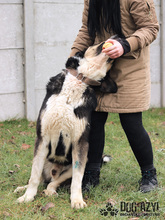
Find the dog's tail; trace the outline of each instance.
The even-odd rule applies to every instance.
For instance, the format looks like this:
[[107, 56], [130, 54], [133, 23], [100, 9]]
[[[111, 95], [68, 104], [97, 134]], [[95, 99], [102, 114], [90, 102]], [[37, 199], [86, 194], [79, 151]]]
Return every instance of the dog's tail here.
[[103, 153], [102, 157], [101, 166], [101, 168], [103, 164], [105, 164], [109, 163], [112, 159], [113, 158], [109, 155], [104, 155]]
[[103, 164], [108, 163], [112, 160], [112, 157], [109, 155], [103, 155], [102, 158], [102, 163], [105, 163]]

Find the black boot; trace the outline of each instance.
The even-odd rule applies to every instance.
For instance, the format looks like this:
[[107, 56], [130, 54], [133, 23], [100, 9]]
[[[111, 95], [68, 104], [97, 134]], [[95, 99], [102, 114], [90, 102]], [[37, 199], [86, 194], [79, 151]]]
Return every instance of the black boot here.
[[140, 181], [139, 182], [140, 187], [140, 191], [144, 193], [149, 192], [152, 190], [154, 190], [158, 185], [157, 177], [156, 173], [156, 169], [154, 167], [154, 169], [146, 171], [142, 171], [142, 177]]
[[99, 180], [100, 172], [99, 170], [86, 170], [84, 174], [84, 176], [82, 182], [82, 191], [85, 192], [89, 192], [90, 190], [90, 188], [94, 187], [99, 184]]

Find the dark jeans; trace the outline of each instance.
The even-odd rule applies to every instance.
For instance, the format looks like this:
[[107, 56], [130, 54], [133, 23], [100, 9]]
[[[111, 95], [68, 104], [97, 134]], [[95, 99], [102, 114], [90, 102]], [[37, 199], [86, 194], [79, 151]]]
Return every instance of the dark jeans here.
[[[144, 128], [142, 122], [142, 113], [140, 112], [138, 113], [125, 113], [119, 114], [121, 124], [123, 128], [128, 140], [134, 154], [138, 162], [141, 169], [141, 170], [145, 171], [154, 168], [153, 163], [153, 154], [151, 142], [148, 134]], [[89, 145], [88, 162], [86, 168], [86, 170], [92, 169], [96, 170], [95, 169], [99, 170], [100, 168], [102, 156], [104, 148], [105, 131], [104, 128], [106, 120], [107, 120], [108, 114], [107, 112], [94, 112], [92, 113], [91, 124], [91, 128], [89, 140]]]

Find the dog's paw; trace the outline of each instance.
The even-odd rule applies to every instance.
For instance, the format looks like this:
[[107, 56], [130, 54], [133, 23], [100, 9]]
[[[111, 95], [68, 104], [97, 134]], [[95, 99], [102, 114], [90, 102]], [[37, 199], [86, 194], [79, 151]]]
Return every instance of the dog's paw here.
[[29, 202], [30, 202], [34, 200], [34, 197], [33, 196], [29, 196], [25, 194], [23, 196], [19, 197], [16, 201], [17, 203], [21, 203], [26, 202], [24, 203]]
[[58, 193], [54, 190], [50, 190], [46, 189], [42, 192], [47, 196], [51, 196], [54, 195], [58, 196]]
[[14, 193], [16, 193], [24, 191], [26, 188], [27, 190], [27, 184], [26, 186], [18, 187], [14, 190]]
[[79, 209], [87, 207], [87, 205], [83, 200], [75, 199], [71, 201], [71, 208]]

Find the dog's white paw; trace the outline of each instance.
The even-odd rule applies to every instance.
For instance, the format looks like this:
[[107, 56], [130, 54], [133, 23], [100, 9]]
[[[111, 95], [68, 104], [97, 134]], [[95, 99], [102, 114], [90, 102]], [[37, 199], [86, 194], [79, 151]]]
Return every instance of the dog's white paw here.
[[19, 197], [16, 201], [17, 203], [30, 202], [34, 200], [34, 197], [33, 196], [29, 196], [25, 194], [23, 196]]
[[52, 190], [48, 189], [50, 190], [46, 189], [42, 192], [47, 196], [50, 196], [54, 195], [58, 196], [58, 193], [54, 190]]
[[87, 207], [87, 204], [81, 199], [75, 199], [71, 201], [71, 207], [77, 209], [79, 209]]
[[24, 191], [27, 187], [27, 184], [26, 186], [18, 187], [14, 190], [14, 193], [16, 193]]

